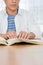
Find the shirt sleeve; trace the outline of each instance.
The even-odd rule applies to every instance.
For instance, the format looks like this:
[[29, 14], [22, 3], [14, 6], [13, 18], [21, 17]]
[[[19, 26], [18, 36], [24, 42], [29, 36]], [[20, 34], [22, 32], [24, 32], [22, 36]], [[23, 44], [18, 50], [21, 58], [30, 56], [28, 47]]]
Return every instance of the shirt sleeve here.
[[39, 25], [35, 19], [31, 14], [28, 14], [28, 25], [27, 23], [28, 32], [33, 32], [36, 36], [36, 38], [41, 38], [41, 31]]

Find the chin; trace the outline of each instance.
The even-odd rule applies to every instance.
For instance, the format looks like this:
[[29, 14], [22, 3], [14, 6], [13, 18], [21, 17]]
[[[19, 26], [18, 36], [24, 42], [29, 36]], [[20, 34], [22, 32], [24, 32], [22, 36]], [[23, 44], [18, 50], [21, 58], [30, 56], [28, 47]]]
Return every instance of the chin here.
[[18, 8], [11, 8], [12, 11], [16, 10]]

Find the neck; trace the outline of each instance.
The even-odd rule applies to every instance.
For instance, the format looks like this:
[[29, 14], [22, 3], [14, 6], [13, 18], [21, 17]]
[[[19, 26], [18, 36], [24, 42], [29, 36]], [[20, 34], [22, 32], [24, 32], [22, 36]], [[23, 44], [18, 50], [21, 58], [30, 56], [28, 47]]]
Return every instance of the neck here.
[[16, 16], [18, 12], [18, 10], [17, 9], [12, 11], [13, 10], [11, 10], [7, 8], [6, 9], [7, 14], [11, 15], [12, 16]]

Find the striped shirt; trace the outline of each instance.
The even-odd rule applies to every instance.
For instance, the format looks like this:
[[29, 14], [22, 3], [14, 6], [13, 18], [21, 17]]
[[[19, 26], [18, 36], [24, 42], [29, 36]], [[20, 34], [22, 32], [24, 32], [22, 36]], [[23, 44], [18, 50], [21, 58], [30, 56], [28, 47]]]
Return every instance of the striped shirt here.
[[16, 31], [15, 22], [14, 23], [15, 16], [12, 16], [8, 15], [8, 27], [7, 32], [12, 30], [15, 31]]

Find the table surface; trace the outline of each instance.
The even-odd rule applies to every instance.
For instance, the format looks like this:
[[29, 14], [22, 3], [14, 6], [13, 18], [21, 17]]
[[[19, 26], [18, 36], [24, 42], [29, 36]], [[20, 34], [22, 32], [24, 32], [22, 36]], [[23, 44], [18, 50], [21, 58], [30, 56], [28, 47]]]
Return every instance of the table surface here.
[[0, 46], [0, 65], [43, 65], [43, 45], [15, 45], [13, 46]]

